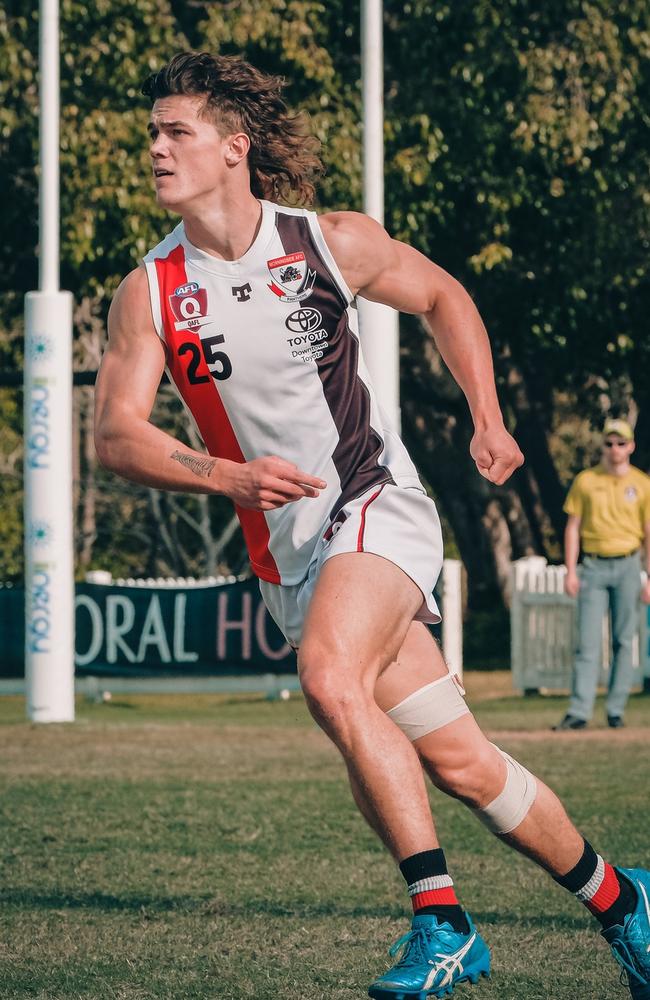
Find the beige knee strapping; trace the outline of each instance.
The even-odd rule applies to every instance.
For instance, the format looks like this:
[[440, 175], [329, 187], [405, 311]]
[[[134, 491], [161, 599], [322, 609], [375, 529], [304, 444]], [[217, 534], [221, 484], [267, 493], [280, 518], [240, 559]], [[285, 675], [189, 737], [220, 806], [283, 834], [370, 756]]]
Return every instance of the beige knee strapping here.
[[506, 753], [493, 744], [505, 760], [507, 767], [506, 781], [503, 790], [493, 801], [483, 808], [471, 810], [494, 834], [506, 834], [515, 829], [524, 819], [534, 803], [537, 792], [537, 783], [535, 777], [524, 767]]
[[456, 675], [449, 674], [414, 692], [386, 713], [412, 742], [454, 721], [470, 711], [463, 698], [464, 691]]

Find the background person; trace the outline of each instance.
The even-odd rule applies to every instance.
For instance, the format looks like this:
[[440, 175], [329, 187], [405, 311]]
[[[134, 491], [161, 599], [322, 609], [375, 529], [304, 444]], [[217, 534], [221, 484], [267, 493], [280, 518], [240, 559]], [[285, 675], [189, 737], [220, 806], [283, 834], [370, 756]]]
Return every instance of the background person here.
[[[650, 570], [650, 477], [629, 463], [635, 447], [633, 430], [627, 421], [609, 418], [604, 425], [601, 461], [596, 467], [582, 471], [571, 486], [564, 509], [568, 516], [565, 533], [566, 593], [578, 599], [578, 647], [574, 666], [572, 694], [567, 713], [554, 730], [583, 729], [592, 715], [602, 657], [602, 618], [610, 608], [613, 656], [609, 679], [606, 706], [608, 724], [613, 728], [621, 727], [633, 677], [632, 648], [638, 625], [638, 608], [640, 591], [645, 602], [650, 603], [650, 578], [641, 589], [640, 571], [642, 547], [646, 572]], [[576, 571], [580, 548], [583, 554], [581, 575]]]

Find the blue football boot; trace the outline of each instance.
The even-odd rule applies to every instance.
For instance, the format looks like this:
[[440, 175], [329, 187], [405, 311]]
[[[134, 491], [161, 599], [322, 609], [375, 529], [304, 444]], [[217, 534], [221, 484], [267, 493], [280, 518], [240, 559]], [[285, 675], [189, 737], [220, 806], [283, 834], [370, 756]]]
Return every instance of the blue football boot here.
[[621, 966], [626, 976], [632, 1000], [650, 1000], [650, 872], [642, 869], [630, 869], [618, 868], [617, 870], [627, 877], [637, 891], [638, 901], [635, 910], [625, 918], [623, 925], [615, 925], [600, 932], [610, 945], [615, 959]]
[[440, 923], [435, 915], [415, 915], [413, 919], [411, 930], [397, 941], [390, 949], [391, 956], [401, 953], [396, 965], [372, 984], [369, 989], [369, 996], [377, 1000], [424, 1000], [431, 997], [442, 997], [451, 994], [456, 984], [464, 982], [476, 983], [480, 975], [489, 976], [490, 958], [489, 950], [468, 916], [469, 933], [455, 932], [448, 922]]

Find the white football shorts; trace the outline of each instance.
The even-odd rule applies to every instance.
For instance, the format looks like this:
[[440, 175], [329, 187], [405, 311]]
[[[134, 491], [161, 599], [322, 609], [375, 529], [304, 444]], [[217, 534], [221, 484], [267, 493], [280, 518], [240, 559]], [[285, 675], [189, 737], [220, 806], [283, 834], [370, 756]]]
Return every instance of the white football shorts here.
[[327, 560], [341, 553], [368, 552], [384, 557], [397, 565], [416, 583], [422, 592], [423, 600], [414, 620], [435, 624], [442, 619], [432, 592], [442, 569], [443, 547], [439, 517], [434, 503], [421, 488], [388, 483], [372, 488], [348, 503], [325, 526], [305, 576], [298, 584], [287, 586], [259, 580], [261, 593], [268, 610], [291, 646], [299, 648], [305, 616], [322, 567]]

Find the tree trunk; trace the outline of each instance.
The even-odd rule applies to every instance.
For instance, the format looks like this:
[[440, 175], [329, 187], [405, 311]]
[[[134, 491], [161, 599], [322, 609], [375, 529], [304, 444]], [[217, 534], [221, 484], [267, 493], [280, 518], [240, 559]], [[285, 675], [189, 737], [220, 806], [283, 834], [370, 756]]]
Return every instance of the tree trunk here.
[[156, 529], [155, 534], [158, 539], [158, 544], [152, 546], [150, 557], [150, 574], [155, 575], [162, 573], [166, 575], [181, 575], [183, 570], [181, 558], [173, 534], [170, 530], [165, 493], [149, 486], [147, 490], [150, 504], [152, 525]]
[[78, 568], [84, 571], [88, 569], [92, 561], [93, 549], [97, 537], [96, 520], [96, 484], [95, 477], [97, 462], [93, 434], [94, 402], [94, 393], [91, 387], [78, 387], [76, 391], [80, 395], [79, 414], [80, 450], [81, 460], [80, 477], [82, 485], [81, 494], [81, 505], [79, 519], [79, 533]]
[[420, 405], [415, 413], [407, 402], [403, 409], [405, 438], [410, 451], [422, 474], [429, 483], [444, 516], [451, 528], [468, 577], [468, 610], [481, 611], [503, 606], [507, 595], [508, 569], [513, 553], [510, 530], [497, 489], [479, 475], [469, 455], [470, 429], [452, 418], [445, 427], [440, 427], [439, 418], [423, 413]]
[[[94, 390], [90, 387], [77, 386], [73, 391], [74, 437], [74, 509], [76, 514], [77, 528], [75, 532], [76, 560], [77, 568], [84, 571], [90, 566], [97, 537], [96, 517], [97, 513], [97, 488], [96, 483], [97, 459], [94, 444], [93, 424], [94, 420]], [[73, 344], [73, 363], [76, 371], [96, 371], [100, 363], [105, 337], [104, 323], [101, 314], [102, 301], [99, 297], [94, 298], [84, 297], [76, 304], [74, 315], [75, 338]]]
[[72, 393], [72, 498], [73, 520], [73, 542], [75, 569], [79, 561], [79, 534], [77, 530], [77, 525], [79, 521], [80, 505], [82, 501], [81, 474], [81, 448], [83, 416], [81, 412], [82, 407], [81, 396], [78, 389], [73, 388]]
[[420, 327], [420, 336], [407, 324], [407, 341], [412, 362], [410, 372], [406, 369], [402, 414], [405, 441], [420, 471], [429, 484], [452, 531], [468, 576], [468, 609], [473, 612], [503, 608], [509, 598], [509, 567], [512, 559], [536, 551], [536, 541], [525, 506], [518, 492], [519, 474], [506, 486], [498, 488], [480, 476], [469, 453], [473, 427], [467, 404], [428, 337]]
[[635, 386], [635, 400], [639, 409], [635, 430], [636, 449], [632, 460], [634, 464], [647, 473], [650, 473], [650, 395], [647, 384], [642, 384], [646, 381], [645, 372], [638, 381], [639, 385]]
[[540, 379], [524, 374], [510, 357], [503, 362], [507, 368], [506, 382], [509, 400], [516, 419], [515, 436], [527, 462], [519, 481], [520, 496], [535, 537], [537, 551], [549, 557], [545, 540], [551, 533], [559, 543], [563, 535], [565, 518], [562, 509], [566, 492], [561, 482], [548, 446], [548, 418], [552, 411], [552, 398], [544, 392]]

